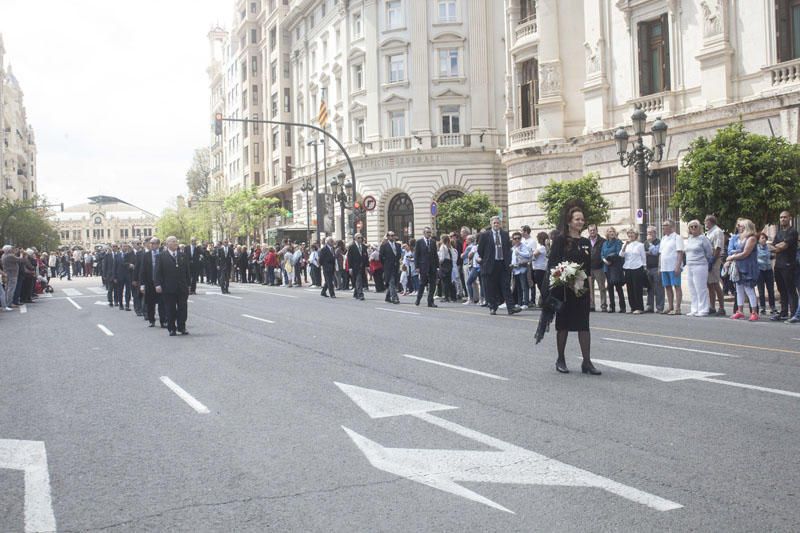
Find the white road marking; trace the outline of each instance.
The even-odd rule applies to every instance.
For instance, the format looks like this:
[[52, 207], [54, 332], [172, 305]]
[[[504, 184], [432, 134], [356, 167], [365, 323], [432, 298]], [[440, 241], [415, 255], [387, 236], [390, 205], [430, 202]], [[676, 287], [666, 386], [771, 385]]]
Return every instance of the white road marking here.
[[95, 301], [94, 304], [97, 305], [102, 305], [107, 306], [108, 304], [108, 302], [100, 301]]
[[188, 299], [187, 302], [190, 303], [194, 304], [195, 302], [194, 300], [190, 299]]
[[252, 292], [261, 292], [265, 294], [270, 295], [288, 298], [295, 299], [299, 298], [298, 297], [298, 296], [288, 294], [284, 294], [272, 292], [264, 291], [249, 291]]
[[99, 287], [90, 287], [87, 289], [95, 294], [102, 295], [103, 295], [107, 294], [107, 290], [103, 288]]
[[266, 319], [253, 316], [247, 314], [243, 314], [240, 316], [247, 318], [258, 321], [270, 324], [274, 324], [275, 322], [271, 320]]
[[205, 291], [205, 294], [208, 295], [222, 296], [234, 299], [238, 299], [239, 300], [243, 299], [242, 297], [226, 294], [220, 293], [222, 292]]
[[421, 357], [408, 354], [402, 354], [403, 357], [409, 358], [445, 367], [494, 379], [499, 380], [508, 381], [508, 379], [500, 376], [463, 367]]
[[420, 313], [416, 312], [405, 311], [378, 307], [374, 309], [378, 310], [388, 312], [418, 316], [420, 315]]
[[723, 376], [726, 374], [655, 366], [604, 360], [593, 359], [594, 361], [603, 365], [637, 374], [664, 382], [670, 382], [686, 380], [693, 380], [726, 385], [793, 397], [800, 398], [800, 393], [734, 382], [725, 380], [715, 379], [716, 376]]
[[101, 324], [98, 324], [97, 327], [108, 336], [114, 336], [114, 335], [108, 328]]
[[61, 290], [68, 296], [81, 296], [82, 294], [79, 290], [72, 288], [65, 288]]
[[210, 412], [208, 408], [183, 389], [166, 376], [161, 376], [160, 380], [177, 395], [189, 405], [197, 412], [201, 414], [209, 414]]
[[672, 350], [708, 354], [733, 358], [738, 358], [742, 357], [738, 355], [702, 350], [672, 346], [648, 343], [615, 338], [602, 338], [602, 340], [624, 343], [652, 347], [663, 348]]
[[70, 297], [67, 298], [67, 299], [76, 309], [81, 310], [82, 308], [81, 306]]
[[52, 507], [51, 490], [46, 451], [44, 443], [40, 441], [8, 440], [1, 439], [0, 444], [0, 469], [24, 470], [24, 525], [26, 533], [39, 532], [56, 532], [56, 523]]
[[578, 468], [435, 416], [430, 411], [448, 410], [454, 407], [364, 388], [338, 383], [335, 384], [372, 418], [408, 415], [464, 437], [494, 448], [501, 451], [483, 451], [387, 448], [343, 426], [344, 430], [375, 468], [513, 514], [510, 510], [483, 496], [458, 484], [458, 482], [564, 486], [598, 488], [659, 511], [666, 511], [682, 508], [679, 504]]
[[21, 314], [23, 314], [27, 313], [27, 306], [28, 305], [24, 304], [19, 308]]

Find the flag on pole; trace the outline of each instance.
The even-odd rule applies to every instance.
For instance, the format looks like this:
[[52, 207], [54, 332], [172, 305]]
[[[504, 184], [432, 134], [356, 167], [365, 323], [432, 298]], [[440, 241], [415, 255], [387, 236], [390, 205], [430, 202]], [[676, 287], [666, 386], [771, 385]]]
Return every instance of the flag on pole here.
[[324, 130], [327, 126], [328, 118], [328, 112], [326, 102], [322, 99], [320, 106], [319, 112], [317, 118], [319, 124]]

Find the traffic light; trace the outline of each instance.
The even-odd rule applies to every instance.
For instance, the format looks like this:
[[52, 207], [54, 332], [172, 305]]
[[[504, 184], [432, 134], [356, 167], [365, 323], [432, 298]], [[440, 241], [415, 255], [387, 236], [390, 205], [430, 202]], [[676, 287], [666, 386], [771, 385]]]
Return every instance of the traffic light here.
[[355, 201], [353, 205], [354, 210], [358, 211], [361, 209], [361, 205], [360, 202], [356, 201]]
[[215, 135], [219, 136], [222, 135], [222, 121], [223, 117], [222, 113], [217, 113], [215, 114], [214, 125]]

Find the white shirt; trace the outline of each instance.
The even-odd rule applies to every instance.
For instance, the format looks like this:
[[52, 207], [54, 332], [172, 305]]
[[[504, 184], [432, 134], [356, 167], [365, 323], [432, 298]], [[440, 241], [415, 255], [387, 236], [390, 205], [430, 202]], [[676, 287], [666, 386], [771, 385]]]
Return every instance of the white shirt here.
[[547, 270], [547, 263], [548, 259], [547, 254], [547, 249], [545, 245], [538, 244], [538, 240], [535, 246], [532, 250], [538, 250], [538, 256], [534, 257], [532, 262], [533, 270]]
[[706, 235], [710, 242], [711, 243], [712, 251], [718, 247], [722, 252], [725, 248], [724, 241], [725, 241], [724, 232], [716, 225], [708, 231]]
[[683, 238], [675, 232], [671, 233], [673, 234], [663, 236], [660, 245], [660, 272], [669, 272], [675, 270], [677, 265], [677, 251], [684, 251]]
[[629, 241], [620, 253], [620, 257], [624, 257], [623, 269], [633, 270], [638, 269], [646, 265], [646, 257], [643, 243], [636, 241]]

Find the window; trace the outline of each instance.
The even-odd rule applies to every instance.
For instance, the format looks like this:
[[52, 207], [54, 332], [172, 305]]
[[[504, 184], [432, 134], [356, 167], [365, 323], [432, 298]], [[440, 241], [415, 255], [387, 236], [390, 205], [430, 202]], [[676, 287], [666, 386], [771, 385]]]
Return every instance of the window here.
[[538, 64], [534, 58], [523, 63], [520, 67], [520, 73], [518, 85], [519, 94], [518, 115], [520, 121], [519, 128], [529, 128], [538, 124], [538, 112], [537, 108], [538, 100]]
[[277, 61], [273, 61], [270, 66], [270, 79], [273, 84], [277, 81]]
[[326, 8], [327, 10], [326, 1], [324, 0], [323, 1], [321, 5], [321, 18], [325, 16], [326, 14]]
[[456, 15], [456, 0], [438, 0], [438, 22], [443, 23], [454, 22], [457, 20]]
[[283, 55], [283, 75], [284, 79], [289, 79], [290, 77], [290, 62], [288, 54]]
[[260, 185], [261, 183], [261, 178], [260, 171], [256, 171], [254, 174], [254, 185]]
[[258, 34], [257, 29], [251, 29], [250, 32], [250, 43], [253, 44], [257, 44], [258, 41], [257, 36]]
[[247, 65], [246, 60], [242, 60], [240, 69], [241, 73], [241, 81], [246, 81], [247, 77]]
[[256, 75], [258, 71], [258, 57], [256, 56], [252, 56], [251, 59], [251, 73], [252, 75]]
[[454, 77], [458, 77], [460, 72], [459, 69], [459, 53], [458, 49], [442, 49], [438, 51], [439, 77], [443, 78]]
[[276, 186], [279, 180], [279, 162], [280, 161], [276, 160], [272, 162], [272, 184]]
[[248, 104], [247, 97], [247, 89], [244, 89], [242, 92], [242, 108], [245, 109], [246, 109]]
[[441, 134], [455, 134], [460, 133], [460, 108], [456, 105], [451, 106], [442, 106], [441, 111], [442, 127]]
[[243, 150], [243, 154], [242, 158], [245, 164], [245, 165], [249, 165], [249, 147], [244, 145]]
[[328, 60], [328, 41], [323, 39], [322, 44], [322, 60], [325, 64]]
[[364, 118], [355, 118], [354, 121], [354, 140], [363, 141], [364, 137], [365, 129], [365, 122]]
[[276, 117], [278, 113], [278, 95], [279, 94], [275, 93], [272, 95], [271, 104], [271, 113], [272, 119]]
[[259, 164], [260, 162], [260, 158], [259, 143], [254, 143], [253, 148], [253, 158], [254, 164]]
[[360, 12], [352, 14], [352, 37], [355, 39], [361, 38], [363, 29], [362, 26], [362, 16]]
[[310, 55], [310, 60], [311, 64], [310, 66], [312, 71], [316, 71], [316, 52], [312, 51]]
[[337, 101], [341, 101], [343, 99], [342, 90], [342, 81], [341, 77], [336, 77], [335, 79], [336, 95]]
[[800, 0], [776, 0], [776, 14], [777, 26], [776, 30], [777, 40], [777, 56], [778, 62], [782, 62], [800, 58]]
[[[255, 136], [259, 134], [259, 123], [257, 122], [253, 122], [252, 125], [252, 132]], [[252, 118], [254, 119], [252, 120], [257, 120], [259, 119], [258, 114], [253, 114]]]
[[315, 17], [314, 13], [311, 13], [309, 17], [309, 29], [312, 29], [315, 25]]
[[257, 2], [251, 2], [250, 5], [250, 12], [254, 14], [257, 13], [258, 9], [258, 7]]
[[277, 44], [277, 29], [276, 27], [272, 27], [269, 31], [269, 46], [270, 50], [274, 50]]
[[291, 96], [290, 89], [288, 88], [284, 88], [283, 90], [284, 108], [284, 112], [286, 113], [290, 113], [291, 111]]
[[292, 138], [291, 129], [286, 127], [285, 132], [285, 143], [287, 147], [291, 147], [292, 143]]
[[252, 104], [254, 105], [258, 105], [258, 85], [252, 85], [252, 90], [251, 88], [252, 96]]
[[391, 137], [405, 137], [405, 111], [396, 111], [389, 114], [391, 131]]
[[286, 156], [285, 159], [285, 168], [286, 180], [287, 182], [291, 180], [292, 178], [292, 165], [291, 167], [292, 160], [291, 156]]
[[654, 222], [658, 228], [658, 221], [662, 221], [668, 218], [673, 220], [676, 224], [675, 231], [680, 232], [678, 225], [680, 220], [679, 211], [669, 206], [670, 201], [676, 190], [676, 181], [677, 167], [670, 167], [657, 170], [653, 172], [653, 178], [647, 180], [646, 193], [646, 202], [647, 216], [646, 221], [649, 225]]
[[532, 21], [536, 19], [536, 0], [520, 0], [520, 24], [523, 24]]
[[353, 76], [352, 83], [355, 90], [361, 90], [364, 88], [363, 77], [363, 64], [353, 65]]
[[386, 0], [386, 25], [387, 29], [394, 29], [399, 28], [403, 25], [402, 8], [402, 4], [401, 0]]
[[402, 54], [390, 55], [388, 59], [389, 63], [389, 82], [392, 83], [403, 81], [405, 80], [405, 56]]
[[638, 23], [638, 38], [640, 95], [643, 96], [669, 90], [670, 86], [670, 70], [669, 65], [670, 59], [669, 52], [667, 15], [665, 14], [656, 20]]
[[320, 91], [320, 95], [321, 101], [322, 103], [326, 103], [329, 101], [328, 98], [328, 88], [326, 87], [322, 87]]
[[276, 128], [272, 130], [272, 151], [276, 150], [279, 144], [279, 130], [280, 129]]

